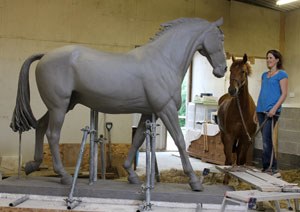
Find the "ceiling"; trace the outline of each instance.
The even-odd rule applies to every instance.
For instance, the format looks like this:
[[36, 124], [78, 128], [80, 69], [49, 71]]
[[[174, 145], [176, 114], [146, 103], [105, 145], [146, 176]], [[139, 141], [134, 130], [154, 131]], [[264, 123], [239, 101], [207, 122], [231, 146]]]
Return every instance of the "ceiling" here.
[[293, 10], [298, 9], [300, 8], [300, 2], [299, 0], [288, 4], [282, 5], [280, 6], [276, 5], [276, 1], [278, 0], [235, 0], [233, 1], [248, 3], [246, 4], [250, 4], [267, 8], [283, 12], [288, 12]]

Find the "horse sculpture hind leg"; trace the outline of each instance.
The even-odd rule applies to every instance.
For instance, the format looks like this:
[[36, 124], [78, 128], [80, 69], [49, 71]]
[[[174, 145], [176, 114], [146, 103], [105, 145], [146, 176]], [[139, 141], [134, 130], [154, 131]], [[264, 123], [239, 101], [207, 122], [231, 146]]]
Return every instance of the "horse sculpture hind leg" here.
[[139, 178], [135, 172], [132, 168], [132, 163], [137, 151], [143, 143], [145, 139], [145, 133], [144, 135], [145, 127], [145, 121], [151, 119], [151, 115], [142, 115], [139, 122], [138, 127], [135, 133], [132, 144], [129, 151], [126, 161], [125, 161], [123, 166], [127, 172], [128, 174], [128, 181], [133, 184], [137, 184], [141, 182], [140, 181]]
[[179, 151], [183, 168], [184, 172], [190, 179], [189, 184], [193, 191], [202, 191], [203, 187], [199, 179], [194, 172], [190, 162], [189, 157], [186, 151], [186, 146], [182, 132], [179, 125], [179, 121], [178, 117], [177, 108], [175, 102], [171, 100], [163, 109], [162, 111], [158, 113], [158, 115], [161, 119], [164, 124], [172, 137]]
[[66, 172], [63, 166], [60, 155], [59, 146], [60, 133], [64, 120], [67, 109], [68, 104], [65, 104], [66, 108], [60, 107], [62, 108], [55, 108], [51, 110], [49, 110], [49, 123], [48, 128], [46, 132], [46, 134], [50, 148], [52, 154], [53, 166], [55, 173], [59, 174], [62, 178], [61, 179], [61, 183], [64, 184], [71, 184], [72, 180], [72, 179], [71, 175]]
[[38, 120], [36, 130], [35, 150], [34, 157], [34, 161], [27, 162], [25, 167], [25, 171], [26, 175], [38, 170], [43, 160], [43, 143], [45, 134], [48, 126], [49, 118], [49, 113], [47, 112], [42, 118]]

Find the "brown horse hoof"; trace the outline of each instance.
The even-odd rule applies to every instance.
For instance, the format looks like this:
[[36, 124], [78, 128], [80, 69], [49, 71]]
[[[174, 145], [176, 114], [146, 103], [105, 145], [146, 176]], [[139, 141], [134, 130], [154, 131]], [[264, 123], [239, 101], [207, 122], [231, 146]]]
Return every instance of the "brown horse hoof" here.
[[136, 174], [136, 176], [128, 176], [128, 180], [130, 184], [140, 184], [141, 183], [139, 178]]
[[66, 185], [71, 185], [72, 183], [72, 176], [68, 174], [64, 176], [63, 176], [60, 181], [61, 181], [61, 184]]
[[33, 172], [39, 170], [40, 163], [38, 163], [34, 161], [29, 161], [31, 162], [27, 162], [24, 169], [26, 175], [28, 175]]
[[199, 182], [201, 181], [197, 181], [195, 182], [190, 182], [189, 184], [190, 186], [193, 191], [197, 191], [198, 192], [203, 191], [204, 188], [203, 187], [202, 183]]
[[224, 177], [223, 181], [223, 185], [228, 185], [230, 180], [230, 176], [227, 174], [225, 174]]

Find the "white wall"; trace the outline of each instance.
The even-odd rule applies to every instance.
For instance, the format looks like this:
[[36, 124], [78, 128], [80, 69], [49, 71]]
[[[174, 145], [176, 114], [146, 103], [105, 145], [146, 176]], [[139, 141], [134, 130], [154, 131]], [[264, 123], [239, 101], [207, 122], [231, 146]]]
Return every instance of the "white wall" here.
[[[212, 68], [206, 58], [201, 55], [197, 52], [194, 57], [193, 66], [193, 79], [192, 84], [193, 82], [192, 95], [192, 100], [194, 100], [195, 96], [201, 93], [211, 93], [219, 99], [223, 94], [227, 93], [229, 85], [229, 77], [230, 73], [229, 68], [232, 63], [231, 59], [227, 60], [228, 70], [223, 78], [217, 78], [213, 76], [212, 72]], [[263, 72], [267, 70], [266, 67], [266, 63], [265, 59], [255, 59], [255, 64], [250, 64], [252, 68], [252, 75], [248, 77], [249, 83], [249, 91], [256, 104], [258, 97], [259, 93], [261, 84], [261, 76]], [[236, 57], [237, 60], [242, 58]]]

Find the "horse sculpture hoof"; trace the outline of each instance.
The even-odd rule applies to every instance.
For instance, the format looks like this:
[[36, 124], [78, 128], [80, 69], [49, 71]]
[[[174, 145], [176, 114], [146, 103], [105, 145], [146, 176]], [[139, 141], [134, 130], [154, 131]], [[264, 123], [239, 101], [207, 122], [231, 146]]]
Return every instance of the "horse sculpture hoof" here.
[[26, 175], [28, 175], [33, 172], [38, 170], [39, 168], [39, 166], [40, 164], [34, 161], [29, 161], [31, 162], [27, 162], [24, 169]]
[[68, 175], [63, 176], [61, 179], [61, 184], [67, 185], [71, 185], [72, 183], [72, 176], [68, 174]]
[[128, 176], [128, 179], [129, 183], [134, 184], [140, 184], [141, 183], [138, 176], [137, 175], [135, 176], [131, 176], [133, 177]]
[[198, 192], [203, 191], [203, 185], [199, 182], [201, 181], [197, 181], [195, 182], [190, 182], [189, 184], [191, 188], [193, 191], [197, 191]]

